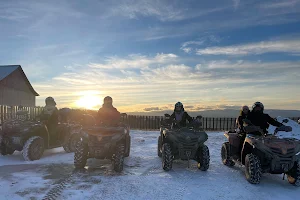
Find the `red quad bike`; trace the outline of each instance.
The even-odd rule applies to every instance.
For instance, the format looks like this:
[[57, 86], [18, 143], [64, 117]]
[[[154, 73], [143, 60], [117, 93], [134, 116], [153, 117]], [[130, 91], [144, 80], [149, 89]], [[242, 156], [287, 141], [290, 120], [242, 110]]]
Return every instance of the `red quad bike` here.
[[[22, 151], [23, 158], [27, 161], [39, 160], [42, 156], [45, 149], [51, 149], [59, 147], [64, 147], [66, 152], [70, 152], [71, 147], [70, 138], [72, 138], [74, 132], [73, 129], [76, 126], [63, 123], [58, 123], [55, 128], [51, 133], [48, 130], [48, 128], [43, 121], [34, 121], [26, 119], [11, 119], [5, 121], [2, 125], [2, 129], [0, 132], [0, 154], [4, 156], [7, 155], [12, 155], [16, 151]], [[21, 115], [25, 115], [22, 112]]]
[[[300, 186], [300, 141], [296, 139], [279, 138], [275, 136], [278, 131], [287, 131], [282, 128], [276, 129], [273, 135], [264, 135], [263, 130], [256, 126], [250, 125], [245, 127], [246, 137], [243, 144], [241, 140], [242, 138], [241, 134], [233, 131], [229, 131], [224, 134], [228, 141], [228, 142], [223, 143], [221, 150], [221, 156], [223, 164], [227, 166], [233, 166], [237, 163], [245, 166], [245, 173], [247, 181], [253, 184], [260, 184], [262, 173], [279, 174], [287, 174], [288, 182], [296, 186]], [[258, 132], [261, 134], [252, 134]]]
[[[97, 126], [96, 121], [94, 117], [90, 115], [84, 115], [82, 124], [81, 137], [77, 144], [74, 157], [74, 164], [75, 168], [80, 169], [85, 167], [88, 158], [107, 159], [111, 159], [113, 168], [117, 172], [122, 172], [123, 168], [124, 157], [128, 157], [130, 153], [130, 148], [131, 138], [129, 134], [130, 130], [129, 126], [121, 122], [115, 126], [107, 126], [101, 125]], [[126, 116], [125, 112], [122, 116]]]

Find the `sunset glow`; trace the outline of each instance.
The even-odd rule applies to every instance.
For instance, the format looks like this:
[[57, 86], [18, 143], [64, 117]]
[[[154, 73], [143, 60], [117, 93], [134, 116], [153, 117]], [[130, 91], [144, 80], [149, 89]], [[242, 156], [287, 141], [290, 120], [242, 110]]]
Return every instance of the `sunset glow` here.
[[80, 107], [81, 108], [92, 109], [96, 109], [96, 106], [101, 105], [102, 99], [98, 96], [91, 95], [87, 95], [80, 98], [80, 99], [76, 101], [76, 106]]

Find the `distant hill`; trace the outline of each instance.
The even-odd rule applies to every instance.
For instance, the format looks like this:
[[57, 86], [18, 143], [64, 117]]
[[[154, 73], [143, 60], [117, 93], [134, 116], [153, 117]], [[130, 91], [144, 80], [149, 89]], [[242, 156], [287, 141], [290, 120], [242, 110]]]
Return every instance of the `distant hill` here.
[[[198, 116], [196, 115], [201, 115], [204, 117], [233, 117], [233, 118], [237, 117], [240, 111], [238, 110], [230, 109], [227, 109], [223, 110], [214, 110], [196, 111], [188, 111], [189, 114], [193, 117]], [[265, 110], [265, 113], [267, 113], [272, 117], [282, 116], [283, 117], [300, 117], [300, 110], [281, 110], [272, 109], [268, 110]], [[174, 112], [170, 110], [164, 110], [166, 111], [162, 111], [142, 112], [128, 112], [127, 114], [131, 115], [135, 115], [154, 116], [162, 116], [166, 113], [172, 114], [170, 113]]]

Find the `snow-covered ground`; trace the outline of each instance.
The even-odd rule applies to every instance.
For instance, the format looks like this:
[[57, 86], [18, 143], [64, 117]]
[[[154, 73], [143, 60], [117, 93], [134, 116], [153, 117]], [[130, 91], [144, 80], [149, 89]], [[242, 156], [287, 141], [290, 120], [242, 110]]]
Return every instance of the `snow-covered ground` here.
[[[125, 159], [124, 171], [119, 174], [112, 171], [110, 161], [90, 159], [86, 168], [83, 172], [75, 175], [70, 180], [61, 194], [57, 199], [68, 199], [72, 200], [93, 199], [169, 199], [203, 199], [208, 200], [231, 199], [254, 199], [258, 200], [277, 199], [299, 199], [300, 195], [300, 189], [291, 185], [279, 175], [264, 174], [260, 185], [253, 185], [247, 182], [244, 175], [244, 168], [239, 166], [230, 168], [223, 165], [220, 158], [220, 148], [225, 139], [222, 132], [208, 132], [209, 137], [207, 144], [210, 150], [211, 158], [210, 167], [208, 171], [204, 172], [197, 169], [196, 162], [191, 162], [191, 167], [188, 169], [186, 161], [176, 161], [173, 165], [173, 170], [166, 172], [161, 169], [161, 160], [157, 155], [157, 138], [160, 132], [154, 131], [131, 131], [132, 140], [130, 157]], [[31, 162], [24, 162], [20, 153], [16, 153], [12, 156], [0, 157], [0, 199], [42, 199], [55, 185], [59, 179], [72, 172], [73, 168], [73, 153], [65, 153], [61, 147], [53, 150], [48, 150], [40, 160]]]

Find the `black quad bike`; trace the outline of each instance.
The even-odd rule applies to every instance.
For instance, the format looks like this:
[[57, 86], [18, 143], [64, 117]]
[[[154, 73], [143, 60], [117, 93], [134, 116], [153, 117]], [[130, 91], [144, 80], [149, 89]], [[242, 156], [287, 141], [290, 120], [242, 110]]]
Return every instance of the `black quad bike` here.
[[[165, 113], [165, 118], [162, 122], [160, 130], [160, 135], [158, 138], [158, 145], [157, 152], [159, 157], [162, 157], [162, 168], [166, 171], [172, 170], [172, 164], [175, 159], [188, 160], [188, 168], [189, 166], [189, 162], [191, 159], [198, 162], [198, 169], [205, 171], [209, 168], [210, 156], [208, 147], [204, 143], [208, 138], [206, 133], [201, 127], [201, 122], [196, 125], [190, 124], [186, 127], [180, 127], [172, 120], [170, 120], [170, 115]], [[199, 116], [195, 119], [199, 120], [203, 117]]]
[[[81, 137], [77, 144], [74, 157], [74, 162], [75, 168], [79, 169], [84, 168], [89, 158], [104, 159], [111, 159], [113, 168], [116, 172], [120, 172], [123, 170], [123, 166], [124, 158], [129, 156], [130, 150], [131, 138], [129, 134], [130, 130], [129, 126], [121, 122], [115, 126], [96, 125], [96, 122], [94, 117], [90, 115], [84, 115], [83, 126], [81, 133]], [[122, 114], [123, 116], [127, 114]]]
[[36, 121], [25, 119], [11, 119], [5, 121], [2, 125], [2, 129], [0, 132], [0, 154], [4, 156], [7, 155], [12, 155], [16, 151], [22, 151], [23, 158], [27, 161], [39, 160], [42, 156], [45, 149], [51, 149], [59, 147], [64, 147], [66, 152], [71, 152], [71, 149], [76, 149], [71, 146], [75, 144], [71, 142], [76, 137], [74, 137], [77, 132], [76, 130], [81, 129], [76, 125], [71, 125], [64, 123], [58, 123], [50, 132], [49, 130], [45, 122], [46, 121]]
[[[245, 127], [245, 133], [237, 133], [234, 131], [229, 131], [224, 134], [228, 141], [228, 142], [223, 143], [221, 150], [221, 156], [223, 164], [227, 166], [234, 166], [236, 163], [245, 166], [245, 173], [247, 181], [253, 184], [260, 184], [262, 173], [279, 174], [287, 174], [288, 182], [296, 186], [300, 186], [300, 141], [296, 139], [279, 138], [274, 135], [279, 131], [288, 131], [280, 127], [275, 130], [274, 134], [264, 134], [262, 130], [256, 126], [250, 125]], [[244, 137], [241, 135], [246, 133], [246, 138]], [[245, 139], [243, 143], [243, 138]]]

